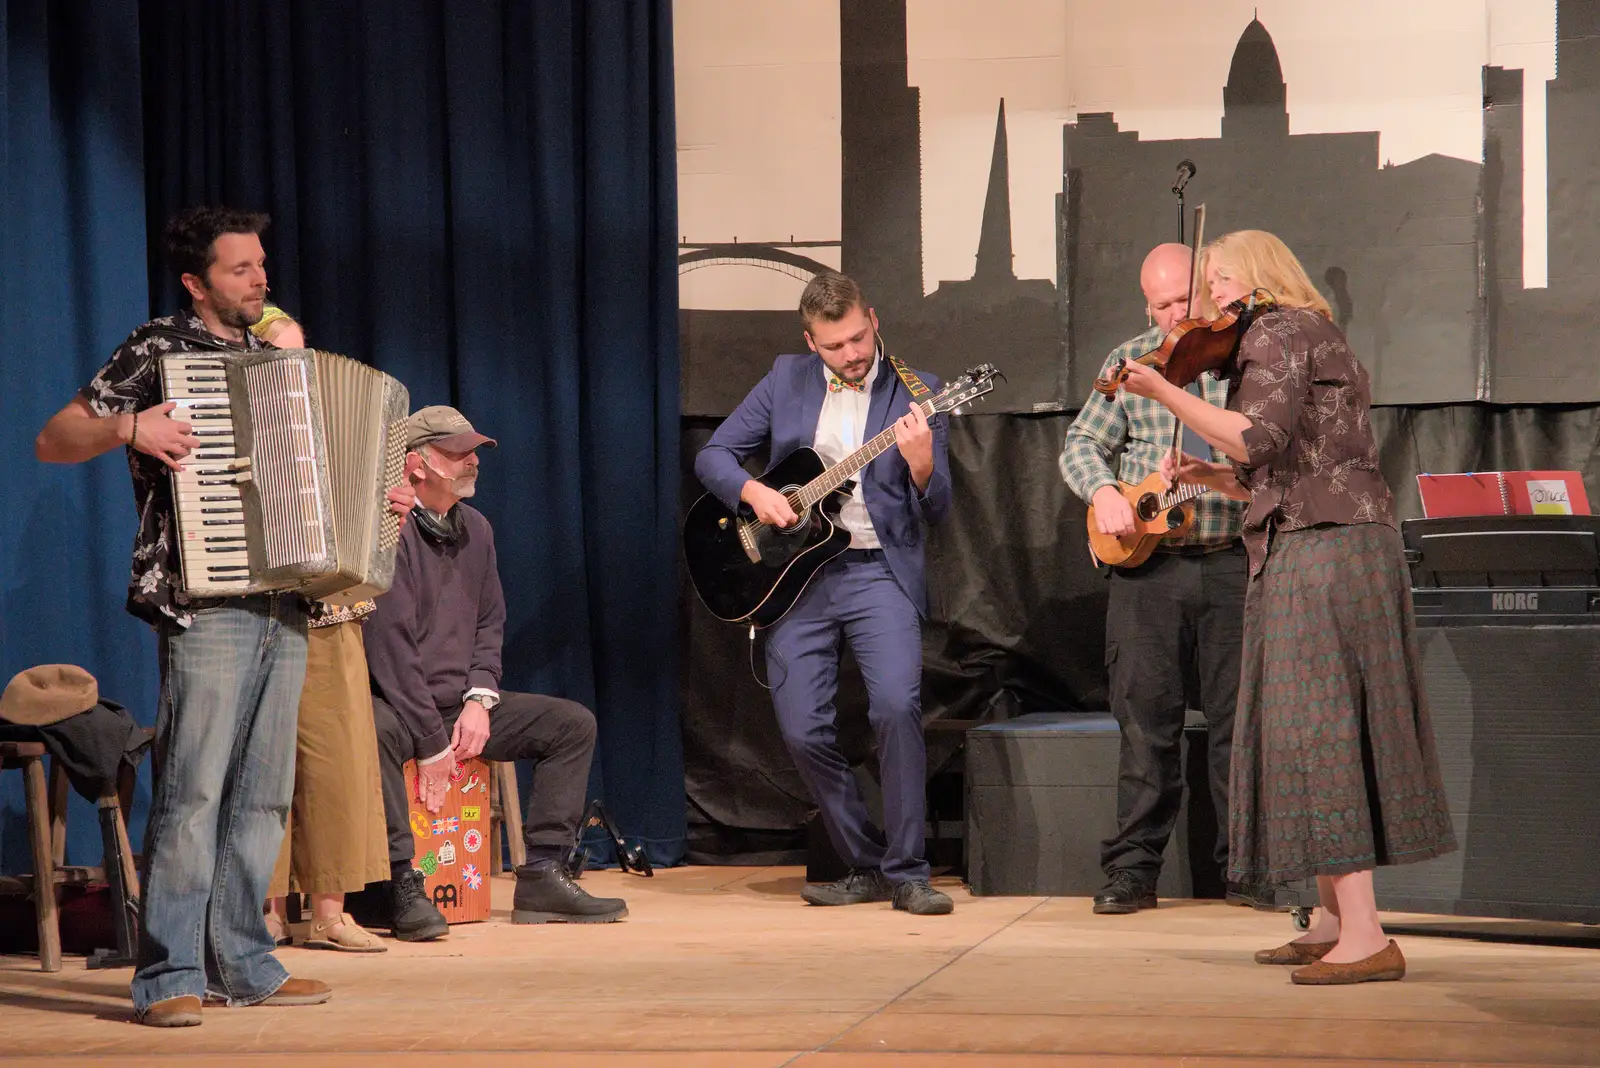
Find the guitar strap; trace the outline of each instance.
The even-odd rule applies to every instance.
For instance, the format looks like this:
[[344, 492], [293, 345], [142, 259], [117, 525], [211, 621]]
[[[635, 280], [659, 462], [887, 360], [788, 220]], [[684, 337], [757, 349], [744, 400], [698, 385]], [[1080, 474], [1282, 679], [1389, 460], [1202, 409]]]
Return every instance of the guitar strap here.
[[918, 398], [932, 392], [908, 366], [896, 356], [885, 350], [884, 354], [887, 360], [914, 399]]

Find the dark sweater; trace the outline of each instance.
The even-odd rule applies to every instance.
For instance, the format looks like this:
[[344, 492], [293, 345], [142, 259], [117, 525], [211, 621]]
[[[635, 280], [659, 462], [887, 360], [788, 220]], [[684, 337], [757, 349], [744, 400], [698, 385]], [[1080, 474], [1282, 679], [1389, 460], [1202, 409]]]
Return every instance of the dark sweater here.
[[501, 651], [506, 612], [490, 524], [480, 512], [463, 503], [458, 506], [465, 533], [455, 545], [438, 544], [422, 534], [416, 522], [407, 521], [399, 541], [394, 578], [389, 591], [377, 598], [377, 609], [366, 624], [365, 640], [373, 693], [389, 704], [410, 733], [419, 759], [435, 756], [450, 745], [450, 735], [443, 723], [443, 714], [460, 708], [466, 690], [476, 687], [500, 691]]

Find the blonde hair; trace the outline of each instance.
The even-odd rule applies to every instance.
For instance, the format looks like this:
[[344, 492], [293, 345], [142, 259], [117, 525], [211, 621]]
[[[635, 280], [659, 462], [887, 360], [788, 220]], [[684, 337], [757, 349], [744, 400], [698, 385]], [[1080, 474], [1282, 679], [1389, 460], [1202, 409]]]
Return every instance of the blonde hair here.
[[1208, 267], [1214, 264], [1219, 274], [1242, 283], [1251, 288], [1268, 291], [1257, 295], [1259, 300], [1272, 299], [1282, 306], [1312, 310], [1331, 320], [1332, 314], [1330, 306], [1313, 284], [1295, 254], [1274, 234], [1260, 230], [1242, 230], [1229, 233], [1208, 244], [1202, 251], [1199, 262], [1199, 312], [1207, 318], [1214, 318], [1220, 312], [1211, 295], [1208, 280]]

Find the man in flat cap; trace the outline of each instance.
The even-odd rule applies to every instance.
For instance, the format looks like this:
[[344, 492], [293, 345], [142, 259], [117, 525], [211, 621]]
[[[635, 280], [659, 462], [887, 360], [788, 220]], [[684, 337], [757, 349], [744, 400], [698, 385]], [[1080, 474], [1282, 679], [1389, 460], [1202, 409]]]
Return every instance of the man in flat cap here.
[[401, 533], [393, 582], [368, 624], [367, 641], [390, 850], [394, 936], [407, 942], [437, 938], [449, 932], [444, 918], [424, 893], [424, 875], [411, 867], [414, 853], [403, 764], [416, 759], [419, 800], [432, 812], [441, 807], [455, 763], [479, 756], [492, 761], [537, 760], [523, 828], [528, 861], [518, 869], [512, 922], [611, 922], [627, 915], [624, 900], [594, 898], [570, 880], [562, 864], [582, 817], [595, 738], [595, 719], [587, 707], [561, 698], [501, 691], [501, 648], [506, 613], [490, 524], [481, 512], [462, 502], [474, 494], [479, 448], [497, 445], [452, 407], [434, 406], [419, 410], [408, 419], [406, 471], [418, 497], [413, 519]]

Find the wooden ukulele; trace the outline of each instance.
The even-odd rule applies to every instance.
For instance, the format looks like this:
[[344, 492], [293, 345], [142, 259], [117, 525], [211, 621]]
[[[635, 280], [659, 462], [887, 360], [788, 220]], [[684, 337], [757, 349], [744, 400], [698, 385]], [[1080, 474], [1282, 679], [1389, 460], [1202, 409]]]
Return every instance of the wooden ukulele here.
[[[1208, 491], [1202, 484], [1176, 484], [1168, 488], [1159, 471], [1153, 472], [1135, 486], [1118, 480], [1117, 488], [1133, 509], [1135, 529], [1119, 537], [1101, 533], [1093, 504], [1088, 507], [1087, 528], [1091, 552], [1097, 560], [1112, 566], [1135, 567], [1145, 562], [1162, 539], [1183, 537], [1194, 524], [1194, 511], [1186, 504]], [[1213, 337], [1209, 321], [1185, 319], [1171, 331], [1160, 349], [1139, 358], [1139, 362], [1152, 363], [1166, 370], [1174, 365], [1167, 358], [1196, 325], [1209, 328], [1197, 331], [1190, 339]], [[1186, 309], [1193, 309], [1200, 279], [1199, 254], [1203, 244], [1205, 205], [1195, 208], [1194, 239], [1191, 251], [1190, 291]], [[1096, 382], [1095, 389], [1113, 397], [1126, 376], [1119, 366], [1109, 376]], [[1180, 456], [1182, 426], [1175, 422], [1171, 453]], [[1242, 334], [1235, 334], [1228, 340], [1235, 349]], [[1198, 369], [1188, 379], [1198, 377]]]
[[1135, 525], [1133, 531], [1120, 537], [1100, 533], [1094, 505], [1089, 506], [1087, 520], [1088, 537], [1091, 550], [1096, 559], [1111, 566], [1134, 567], [1144, 563], [1163, 539], [1183, 537], [1194, 523], [1194, 510], [1183, 505], [1208, 491], [1208, 487], [1198, 484], [1180, 484], [1168, 490], [1158, 470], [1152, 473], [1135, 486], [1118, 481], [1117, 488], [1132, 507]]

